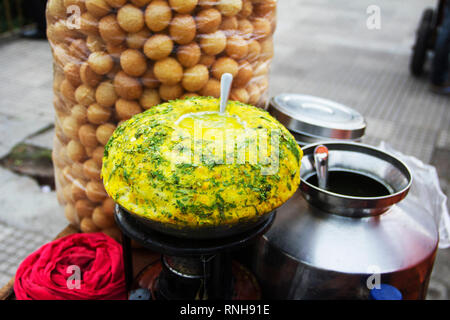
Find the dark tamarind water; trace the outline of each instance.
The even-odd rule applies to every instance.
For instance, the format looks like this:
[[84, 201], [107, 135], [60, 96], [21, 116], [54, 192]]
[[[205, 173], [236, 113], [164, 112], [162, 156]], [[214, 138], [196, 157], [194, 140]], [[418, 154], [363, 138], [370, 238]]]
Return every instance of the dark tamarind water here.
[[[384, 185], [378, 181], [370, 177], [363, 174], [346, 171], [330, 171], [329, 173], [327, 185], [327, 191], [343, 195], [359, 197], [377, 197], [389, 195], [390, 193], [389, 189]], [[314, 186], [318, 186], [317, 175], [315, 174], [307, 178], [306, 181]]]

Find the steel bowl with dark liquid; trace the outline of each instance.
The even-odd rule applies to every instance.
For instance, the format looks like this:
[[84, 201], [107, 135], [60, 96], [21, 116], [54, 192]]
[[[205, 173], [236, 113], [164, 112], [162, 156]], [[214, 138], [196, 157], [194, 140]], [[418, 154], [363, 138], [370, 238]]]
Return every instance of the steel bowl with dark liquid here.
[[301, 167], [301, 184], [296, 194], [277, 210], [278, 214], [270, 230], [263, 235], [252, 250], [249, 265], [261, 284], [265, 298], [280, 299], [367, 299], [376, 283], [393, 285], [400, 291], [404, 299], [425, 299], [438, 244], [438, 230], [431, 215], [410, 203], [406, 197], [412, 182], [411, 172], [404, 163], [392, 155], [371, 146], [349, 142], [321, 142], [329, 151], [329, 177], [326, 189], [318, 188], [314, 158], [314, 150], [319, 144], [309, 145], [303, 148], [304, 154]]

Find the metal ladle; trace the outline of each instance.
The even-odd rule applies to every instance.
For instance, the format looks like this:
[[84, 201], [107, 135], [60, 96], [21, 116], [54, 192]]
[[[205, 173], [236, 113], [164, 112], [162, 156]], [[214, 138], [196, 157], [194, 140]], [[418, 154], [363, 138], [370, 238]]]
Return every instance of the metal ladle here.
[[318, 145], [314, 150], [314, 160], [317, 177], [318, 185], [319, 188], [325, 190], [327, 189], [328, 171], [328, 149], [327, 147], [323, 145]]

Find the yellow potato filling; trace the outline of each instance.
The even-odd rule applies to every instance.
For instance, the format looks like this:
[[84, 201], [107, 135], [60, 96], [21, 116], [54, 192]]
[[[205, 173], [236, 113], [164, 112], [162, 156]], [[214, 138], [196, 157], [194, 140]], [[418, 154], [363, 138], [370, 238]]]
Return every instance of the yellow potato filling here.
[[235, 101], [229, 101], [225, 114], [219, 113], [219, 99], [208, 97], [193, 97], [182, 100], [176, 100], [161, 104], [133, 117], [118, 127], [105, 147], [102, 170], [103, 183], [107, 192], [116, 202], [129, 211], [146, 218], [183, 227], [231, 225], [260, 216], [273, 210], [289, 199], [297, 189], [300, 182], [300, 164], [303, 153], [288, 130], [264, 110]]

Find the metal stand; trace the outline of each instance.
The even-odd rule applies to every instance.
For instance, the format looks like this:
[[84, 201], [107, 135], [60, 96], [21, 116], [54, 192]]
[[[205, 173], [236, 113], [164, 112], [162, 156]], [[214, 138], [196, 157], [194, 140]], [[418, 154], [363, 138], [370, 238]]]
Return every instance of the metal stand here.
[[124, 265], [125, 279], [126, 287], [127, 291], [130, 291], [133, 280], [133, 270], [131, 243], [131, 239], [122, 232], [122, 241], [123, 253], [122, 251]]
[[266, 220], [251, 230], [231, 237], [207, 240], [197, 240], [181, 239], [144, 228], [128, 212], [121, 210], [116, 210], [115, 219], [122, 232], [124, 266], [126, 286], [129, 292], [133, 283], [133, 264], [131, 252], [131, 238], [147, 248], [162, 254], [161, 260], [162, 270], [158, 279], [158, 291], [156, 295], [159, 299], [169, 300], [184, 299], [207, 299], [212, 300], [231, 299], [233, 291], [233, 283], [231, 250], [247, 246], [258, 236], [266, 232], [274, 220], [275, 212]]

